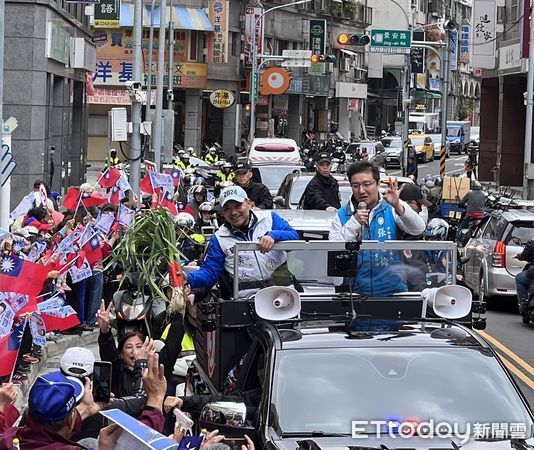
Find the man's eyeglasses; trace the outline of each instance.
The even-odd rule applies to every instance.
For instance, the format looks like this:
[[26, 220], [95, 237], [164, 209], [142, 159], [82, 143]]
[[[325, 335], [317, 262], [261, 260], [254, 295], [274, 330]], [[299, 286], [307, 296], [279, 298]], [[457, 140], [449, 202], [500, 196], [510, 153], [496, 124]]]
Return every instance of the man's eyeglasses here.
[[359, 190], [361, 186], [362, 187], [366, 190], [372, 187], [376, 184], [376, 181], [367, 181], [369, 182], [359, 183], [355, 183], [351, 184], [352, 189]]

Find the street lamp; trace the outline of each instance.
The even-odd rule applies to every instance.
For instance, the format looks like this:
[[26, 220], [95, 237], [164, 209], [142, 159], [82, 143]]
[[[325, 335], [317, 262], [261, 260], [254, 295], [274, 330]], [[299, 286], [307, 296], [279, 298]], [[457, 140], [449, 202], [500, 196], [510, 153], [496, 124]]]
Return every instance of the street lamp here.
[[258, 95], [256, 91], [256, 82], [259, 88], [259, 81], [257, 82], [259, 74], [256, 74], [257, 68], [257, 64], [256, 31], [259, 23], [266, 14], [275, 10], [311, 2], [312, 0], [300, 0], [295, 2], [278, 5], [267, 10], [257, 17], [255, 21], [252, 39], [252, 45], [251, 49], [252, 53], [252, 65], [250, 85], [250, 124], [249, 139], [251, 143], [254, 138], [255, 134], [256, 96]]

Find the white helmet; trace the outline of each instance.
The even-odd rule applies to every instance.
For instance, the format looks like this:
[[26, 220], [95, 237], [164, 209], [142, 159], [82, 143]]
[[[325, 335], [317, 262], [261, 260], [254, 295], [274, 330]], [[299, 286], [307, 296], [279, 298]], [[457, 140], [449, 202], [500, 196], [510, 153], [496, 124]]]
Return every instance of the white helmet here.
[[425, 231], [424, 236], [426, 240], [445, 240], [447, 237], [449, 229], [449, 224], [445, 220], [438, 218], [434, 218], [428, 223]]
[[207, 202], [203, 202], [199, 207], [199, 211], [204, 212], [212, 212], [214, 209], [214, 205], [212, 202], [206, 201]]
[[194, 151], [193, 147], [188, 147], [186, 151], [188, 152], [186, 153], [192, 154]]
[[193, 216], [191, 214], [184, 212], [182, 212], [177, 214], [175, 218], [175, 224], [179, 227], [188, 230], [192, 229], [194, 226], [195, 221]]
[[218, 150], [214, 147], [211, 147], [209, 150], [210, 153], [214, 153]]
[[177, 154], [179, 155], [183, 155], [187, 152], [184, 151], [186, 150], [180, 149]]

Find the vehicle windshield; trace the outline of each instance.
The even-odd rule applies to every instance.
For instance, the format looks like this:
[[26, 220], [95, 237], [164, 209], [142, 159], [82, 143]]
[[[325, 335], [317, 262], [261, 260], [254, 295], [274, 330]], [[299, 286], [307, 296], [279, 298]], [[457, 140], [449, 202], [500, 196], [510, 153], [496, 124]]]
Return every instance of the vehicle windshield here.
[[[277, 353], [271, 403], [278, 416], [277, 421], [283, 433], [316, 432], [351, 434], [351, 420], [389, 420], [393, 417], [402, 422], [403, 418], [417, 418], [424, 421], [432, 419], [437, 423], [459, 424], [460, 429], [468, 423], [517, 423], [526, 425], [527, 437], [532, 433], [532, 422], [520, 398], [497, 361], [489, 352], [468, 346], [457, 348], [419, 348], [402, 347], [402, 341], [410, 335], [408, 329], [406, 335], [392, 334], [390, 339], [399, 339], [397, 348], [339, 348], [295, 350], [284, 350]], [[436, 347], [443, 336], [439, 328], [435, 327]]]
[[[307, 243], [303, 250], [302, 242], [286, 241], [284, 247], [292, 250], [272, 250], [268, 256], [255, 251], [237, 249], [238, 267], [234, 269], [234, 277], [237, 281], [238, 297], [245, 298], [263, 287], [274, 285], [282, 286], [293, 285], [307, 293], [333, 293], [340, 288], [369, 297], [391, 297], [410, 292], [419, 292], [428, 287], [438, 287], [454, 283], [454, 259], [456, 248], [451, 244], [432, 242], [404, 241], [397, 244], [403, 249], [386, 249], [384, 243], [371, 242], [364, 243], [358, 253], [345, 253], [326, 249], [345, 248], [345, 244], [336, 242], [316, 243]], [[381, 232], [388, 233], [386, 227], [380, 227]], [[255, 245], [251, 243], [252, 248], [256, 249]], [[350, 196], [347, 188], [346, 196]]]
[[295, 206], [299, 204], [306, 187], [311, 180], [311, 177], [301, 177], [293, 181], [291, 190], [290, 194], [289, 203], [291, 205], [295, 205]]
[[270, 190], [278, 190], [282, 182], [287, 175], [295, 170], [300, 170], [299, 166], [290, 167], [283, 165], [279, 166], [257, 166], [261, 178], [261, 182]]
[[382, 143], [385, 148], [402, 148], [402, 140], [400, 139], [384, 139], [383, 138]]
[[461, 127], [447, 127], [447, 136], [452, 136], [456, 137], [461, 135], [460, 134]]
[[430, 135], [431, 138], [434, 143], [441, 144], [441, 135]]
[[424, 143], [424, 138], [410, 138], [412, 145], [417, 146], [422, 146]]

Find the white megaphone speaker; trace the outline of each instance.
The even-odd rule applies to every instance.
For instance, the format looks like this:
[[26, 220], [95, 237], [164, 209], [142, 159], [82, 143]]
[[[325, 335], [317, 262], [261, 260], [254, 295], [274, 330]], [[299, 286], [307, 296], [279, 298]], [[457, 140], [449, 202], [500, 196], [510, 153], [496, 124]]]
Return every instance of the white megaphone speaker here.
[[290, 287], [271, 286], [260, 290], [256, 293], [254, 302], [256, 314], [263, 319], [273, 321], [281, 321], [289, 319], [299, 315], [301, 308], [300, 295], [294, 288]]
[[472, 295], [469, 289], [462, 286], [452, 285], [448, 285], [438, 288], [424, 289], [421, 294], [423, 300], [422, 317], [426, 318], [427, 305], [431, 306], [435, 314], [442, 318], [451, 319], [456, 319], [464, 317], [471, 311], [472, 299]]

